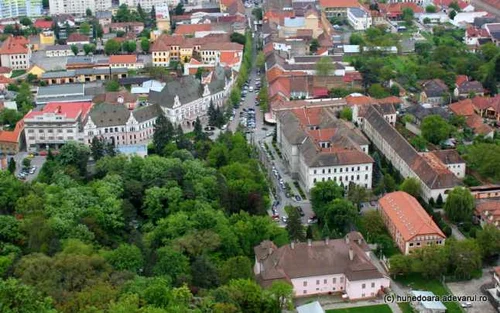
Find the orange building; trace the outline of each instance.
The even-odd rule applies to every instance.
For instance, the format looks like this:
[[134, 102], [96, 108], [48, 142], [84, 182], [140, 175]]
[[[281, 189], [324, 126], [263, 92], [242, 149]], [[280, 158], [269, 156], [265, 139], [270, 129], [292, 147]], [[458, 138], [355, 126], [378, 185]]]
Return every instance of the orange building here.
[[446, 237], [441, 230], [414, 197], [403, 191], [397, 191], [387, 194], [379, 200], [379, 210], [387, 228], [397, 246], [403, 254], [409, 254], [412, 250], [421, 248], [425, 246], [434, 244], [439, 245], [444, 245]]

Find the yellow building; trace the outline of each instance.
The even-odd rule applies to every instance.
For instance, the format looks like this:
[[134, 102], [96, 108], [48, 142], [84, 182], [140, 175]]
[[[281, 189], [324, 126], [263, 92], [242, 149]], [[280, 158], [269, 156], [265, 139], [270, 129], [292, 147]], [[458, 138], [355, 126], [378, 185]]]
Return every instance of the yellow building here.
[[55, 37], [53, 32], [51, 31], [44, 31], [39, 34], [40, 42], [40, 44], [45, 45], [54, 45], [55, 43]]
[[34, 64], [28, 69], [27, 73], [30, 74], [37, 76], [37, 78], [40, 78], [46, 71], [42, 68], [35, 64]]

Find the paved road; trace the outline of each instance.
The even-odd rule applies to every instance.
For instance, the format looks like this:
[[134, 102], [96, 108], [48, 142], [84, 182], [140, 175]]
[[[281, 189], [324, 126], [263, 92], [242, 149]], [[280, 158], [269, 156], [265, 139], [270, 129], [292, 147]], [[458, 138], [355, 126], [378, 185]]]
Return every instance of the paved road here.
[[[34, 174], [31, 174], [27, 176], [25, 181], [31, 181], [37, 177], [41, 168], [45, 162], [47, 157], [43, 156], [35, 156], [31, 161], [31, 166], [35, 166], [36, 170]], [[21, 172], [22, 168], [22, 163], [23, 159], [27, 157], [29, 153], [25, 152], [21, 152], [11, 157], [13, 157], [16, 163], [16, 169], [15, 173], [16, 177]]]

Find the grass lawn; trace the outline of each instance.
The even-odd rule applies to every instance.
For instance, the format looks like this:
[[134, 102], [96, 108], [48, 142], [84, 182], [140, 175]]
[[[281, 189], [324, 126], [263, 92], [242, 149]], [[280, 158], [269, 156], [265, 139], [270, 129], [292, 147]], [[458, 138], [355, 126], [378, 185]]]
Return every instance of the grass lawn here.
[[[411, 275], [400, 276], [396, 278], [396, 280], [406, 286], [410, 286], [413, 290], [417, 290], [432, 291], [436, 295], [449, 295], [449, 293], [440, 281], [435, 279], [427, 279], [420, 275], [411, 274]], [[443, 302], [447, 309], [447, 313], [461, 313], [462, 311], [458, 303], [456, 302]]]
[[403, 313], [413, 313], [413, 309], [412, 308], [408, 302], [403, 302], [405, 303], [398, 303], [399, 308], [400, 308]]
[[383, 305], [379, 305], [367, 306], [350, 308], [340, 309], [336, 309], [328, 310], [325, 312], [330, 313], [392, 313], [392, 311], [390, 307], [386, 304], [381, 304]]

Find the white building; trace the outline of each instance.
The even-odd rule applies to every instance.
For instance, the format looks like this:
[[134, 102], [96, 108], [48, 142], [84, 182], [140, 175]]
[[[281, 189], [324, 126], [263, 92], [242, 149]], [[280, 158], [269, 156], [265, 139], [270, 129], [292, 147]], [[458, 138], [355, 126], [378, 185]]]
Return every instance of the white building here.
[[370, 15], [367, 11], [362, 8], [348, 8], [347, 14], [347, 18], [350, 25], [356, 30], [365, 30], [371, 27], [372, 23], [372, 19]]
[[226, 70], [221, 67], [216, 67], [214, 71], [210, 72], [203, 76], [201, 82], [192, 75], [181, 77], [167, 83], [161, 92], [150, 90], [148, 102], [160, 105], [167, 118], [174, 124], [181, 124], [189, 127], [194, 125], [195, 120], [199, 117], [201, 120], [206, 119], [206, 115], [211, 102], [215, 106], [222, 106], [232, 87], [234, 80], [233, 70]]
[[76, 1], [60, 0], [49, 0], [49, 9], [51, 15], [65, 14], [84, 15], [86, 14], [86, 10], [90, 9], [94, 15], [96, 11], [106, 11], [111, 9], [112, 5], [112, 0], [80, 0]]
[[31, 56], [31, 50], [29, 42], [26, 38], [22, 37], [16, 37], [10, 36], [1, 44], [0, 51], [0, 66], [10, 68], [14, 70], [24, 70], [29, 68], [31, 64], [30, 62]]
[[83, 142], [82, 124], [89, 112], [92, 106], [91, 102], [64, 102], [62, 103], [49, 103], [41, 111], [30, 111], [24, 118], [24, 127], [27, 150], [31, 152], [52, 149], [58, 149], [68, 141], [78, 141]]
[[127, 6], [135, 8], [139, 4], [141, 5], [142, 9], [147, 10], [151, 10], [152, 6], [156, 6], [155, 7], [167, 4], [170, 7], [175, 7], [179, 2], [179, 0], [120, 0], [119, 3], [120, 5], [125, 4], [127, 4]]
[[285, 111], [278, 113], [277, 134], [277, 140], [283, 154], [284, 161], [293, 177], [298, 178], [303, 187], [308, 191], [318, 182], [333, 181], [347, 189], [350, 183], [357, 184], [368, 189], [372, 188], [373, 159], [368, 155], [369, 142], [358, 130], [351, 127], [343, 121], [336, 119], [333, 110], [326, 108], [304, 108]]
[[2, 0], [0, 3], [0, 19], [13, 18], [27, 16], [27, 17], [40, 16], [42, 8], [42, 0]]

